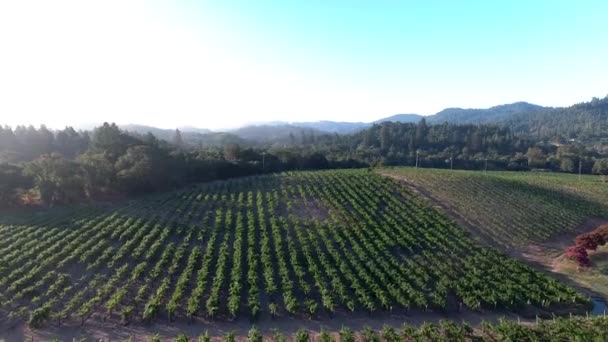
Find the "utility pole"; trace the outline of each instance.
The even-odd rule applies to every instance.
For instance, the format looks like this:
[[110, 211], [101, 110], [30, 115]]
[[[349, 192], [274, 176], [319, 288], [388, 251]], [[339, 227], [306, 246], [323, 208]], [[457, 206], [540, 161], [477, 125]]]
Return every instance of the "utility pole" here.
[[417, 149], [416, 154], [416, 162], [415, 166], [417, 170], [418, 167], [419, 157], [419, 152]]
[[450, 169], [453, 170], [453, 153], [452, 151], [450, 158]]

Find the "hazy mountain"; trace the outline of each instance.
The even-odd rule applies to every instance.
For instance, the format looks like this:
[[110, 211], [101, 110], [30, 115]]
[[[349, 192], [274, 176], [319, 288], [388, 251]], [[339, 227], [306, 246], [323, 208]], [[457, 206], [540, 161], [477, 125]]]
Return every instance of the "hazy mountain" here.
[[496, 123], [504, 121], [515, 115], [523, 113], [530, 113], [539, 112], [547, 108], [525, 102], [516, 102], [516, 103], [500, 105], [485, 109], [477, 109], [447, 108], [433, 115], [425, 117], [429, 123], [443, 123], [445, 122], [457, 124], [471, 124], [492, 123]]
[[398, 114], [391, 116], [375, 121], [374, 123], [388, 122], [389, 121], [393, 122], [412, 123], [416, 123], [421, 120], [420, 119], [424, 117], [424, 116], [417, 114]]
[[210, 129], [204, 128], [200, 128], [189, 126], [185, 126], [181, 127], [178, 127], [178, 129], [182, 132], [190, 132], [195, 133], [206, 134], [212, 132]]
[[[305, 122], [298, 122], [276, 121], [253, 123], [240, 128], [241, 129], [249, 127], [297, 127], [308, 128], [327, 133], [333, 133], [346, 134], [355, 132], [364, 128], [369, 127], [372, 123], [356, 122], [342, 122], [322, 120], [323, 121]], [[238, 129], [234, 131], [240, 130]]]
[[[445, 123], [462, 124], [503, 124], [515, 127], [521, 132], [526, 130], [524, 123], [540, 121], [533, 118], [539, 115], [545, 120], [553, 109], [524, 102], [517, 102], [509, 104], [500, 105], [485, 109], [447, 108], [433, 115], [425, 116], [414, 114], [398, 114], [390, 116], [371, 122], [339, 122], [335, 121], [293, 122], [276, 121], [255, 123], [223, 133], [211, 133], [209, 129], [190, 127], [181, 127], [183, 141], [193, 144], [209, 144], [236, 143], [241, 139], [266, 143], [270, 142], [289, 143], [294, 143], [308, 142], [316, 136], [330, 133], [345, 134], [355, 133], [370, 127], [374, 124], [385, 122], [416, 123], [425, 118], [429, 124]], [[172, 141], [175, 135], [175, 129], [163, 129], [142, 125], [124, 125], [120, 127], [128, 131], [144, 134], [150, 132], [160, 139]], [[535, 123], [534, 131], [543, 130]], [[568, 121], [566, 117], [560, 116], [564, 122]], [[560, 124], [555, 122], [554, 126]]]
[[[328, 121], [306, 122], [281, 122], [277, 121], [261, 124], [261, 126], [286, 127], [302, 127], [311, 128], [323, 132], [346, 134], [353, 133], [369, 127], [376, 123], [388, 122], [415, 123], [419, 122], [423, 117], [430, 123], [443, 123], [445, 122], [457, 124], [483, 124], [504, 122], [515, 115], [540, 112], [548, 108], [524, 102], [516, 102], [516, 103], [500, 105], [485, 109], [477, 109], [447, 108], [433, 115], [424, 116], [417, 114], [398, 114], [383, 118], [370, 123], [360, 122], [342, 122]], [[246, 127], [261, 127], [259, 125]]]
[[343, 134], [355, 132], [364, 128], [368, 127], [371, 123], [357, 122], [346, 122], [324, 121], [320, 121], [316, 122], [308, 122], [292, 123], [292, 125], [297, 126], [310, 128], [321, 131], [326, 132], [335, 133], [339, 133]]
[[128, 124], [126, 125], [119, 125], [120, 130], [121, 129], [132, 133], [136, 133], [142, 135], [149, 133], [153, 134], [156, 138], [164, 140], [171, 141], [175, 135], [175, 129], [164, 129], [151, 126], [142, 125], [136, 124]]
[[[207, 129], [203, 129], [190, 127], [182, 127], [180, 130], [183, 142], [189, 145], [208, 145], [221, 146], [227, 144], [242, 144], [246, 142], [243, 139], [234, 134], [225, 132], [213, 132]], [[156, 138], [167, 141], [173, 142], [175, 137], [176, 131], [175, 129], [163, 129], [155, 127], [143, 125], [130, 124], [128, 125], [120, 125], [119, 127], [123, 130], [141, 135], [149, 133], [153, 134]]]
[[261, 142], [294, 143], [312, 142], [315, 136], [323, 135], [328, 133], [309, 127], [303, 127], [296, 125], [287, 125], [261, 125], [247, 126], [230, 132], [243, 139]]
[[591, 141], [600, 140], [608, 143], [608, 95], [602, 99], [598, 98], [594, 98], [590, 101], [577, 104], [567, 107], [548, 108], [530, 113], [520, 113], [513, 115], [506, 119], [503, 123], [512, 129], [513, 132], [520, 134], [526, 134], [535, 137], [550, 137], [561, 136], [565, 138], [578, 139]]

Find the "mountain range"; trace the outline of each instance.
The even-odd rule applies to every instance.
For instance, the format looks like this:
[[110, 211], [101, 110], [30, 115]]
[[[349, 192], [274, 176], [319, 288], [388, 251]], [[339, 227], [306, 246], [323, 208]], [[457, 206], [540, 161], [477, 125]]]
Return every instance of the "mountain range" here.
[[[466, 108], [447, 108], [435, 114], [425, 116], [417, 114], [397, 114], [371, 122], [340, 122], [336, 121], [290, 122], [282, 121], [262, 122], [223, 132], [213, 132], [207, 129], [188, 127], [179, 128], [185, 142], [201, 144], [223, 144], [229, 142], [239, 143], [241, 139], [250, 141], [269, 142], [287, 142], [295, 137], [310, 136], [330, 133], [335, 134], [347, 134], [354, 133], [384, 122], [416, 123], [424, 119], [430, 124], [450, 123], [455, 124], [495, 124], [507, 126], [519, 133], [546, 136], [560, 134], [566, 136], [575, 136], [580, 133], [590, 136], [603, 136], [606, 124], [602, 124], [608, 115], [608, 96], [602, 99], [595, 98], [591, 101], [577, 104], [567, 107], [545, 107], [525, 102], [518, 102], [500, 105], [484, 109]], [[161, 139], [171, 140], [175, 133], [175, 129], [163, 129], [139, 125], [123, 125], [123, 129], [140, 134], [150, 132]]]
[[353, 133], [379, 123], [386, 122], [417, 123], [423, 118], [429, 123], [478, 124], [503, 122], [515, 115], [522, 113], [533, 113], [542, 111], [550, 108], [524, 102], [515, 102], [515, 103], [500, 105], [485, 109], [477, 109], [447, 108], [435, 114], [425, 116], [418, 114], [398, 114], [387, 117], [371, 122], [343, 122], [331, 121], [297, 122], [275, 121], [246, 126], [233, 131], [237, 134], [244, 131], [251, 133], [252, 127], [263, 127], [267, 126], [280, 127], [297, 127], [308, 128], [327, 133], [335, 133], [344, 134]]

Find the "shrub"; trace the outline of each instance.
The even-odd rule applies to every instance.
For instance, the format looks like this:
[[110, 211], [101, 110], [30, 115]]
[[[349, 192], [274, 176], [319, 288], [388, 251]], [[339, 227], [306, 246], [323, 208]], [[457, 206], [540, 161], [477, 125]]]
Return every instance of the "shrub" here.
[[296, 333], [295, 337], [295, 341], [298, 342], [308, 342], [311, 340], [307, 331], [303, 329], [299, 329]]
[[375, 331], [368, 326], [365, 326], [363, 329], [361, 334], [362, 334], [363, 341], [368, 342], [379, 342], [379, 339]]
[[262, 335], [260, 331], [254, 326], [249, 330], [248, 335], [248, 341], [251, 342], [262, 342]]
[[588, 255], [588, 254], [585, 248], [580, 246], [571, 246], [573, 247], [569, 247], [566, 251], [566, 255], [568, 258], [577, 262], [579, 266], [583, 267], [587, 267], [590, 266], [590, 261]]
[[343, 342], [353, 342], [355, 341], [355, 337], [353, 332], [350, 328], [346, 327], [342, 327], [340, 331], [339, 330], [340, 341]]
[[382, 335], [383, 339], [387, 342], [396, 342], [400, 341], [400, 338], [396, 331], [393, 327], [386, 325], [384, 325], [382, 329]]

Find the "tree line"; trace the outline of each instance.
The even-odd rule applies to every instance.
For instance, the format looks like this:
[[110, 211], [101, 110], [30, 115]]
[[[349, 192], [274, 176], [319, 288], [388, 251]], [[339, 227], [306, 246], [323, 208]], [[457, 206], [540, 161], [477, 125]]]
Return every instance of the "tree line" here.
[[39, 203], [50, 205], [75, 202], [85, 199], [109, 199], [177, 187], [193, 182], [200, 182], [270, 172], [293, 170], [402, 165], [443, 168], [505, 170], [524, 170], [539, 169], [557, 171], [608, 174], [608, 144], [587, 142], [557, 138], [535, 139], [529, 135], [515, 134], [508, 126], [486, 125], [429, 124], [423, 119], [417, 123], [384, 122], [352, 134], [312, 134], [260, 143], [246, 140], [239, 144], [228, 141], [223, 144], [190, 144], [185, 142], [180, 131], [176, 130], [171, 141], [159, 139], [151, 133], [143, 134], [124, 131], [114, 124], [106, 123], [90, 131], [77, 131], [70, 127], [54, 132], [43, 126], [38, 128], [19, 126], [14, 129], [6, 126], [0, 128], [0, 206]]
[[[116, 124], [105, 123], [91, 132], [77, 131], [70, 127], [55, 133], [43, 126], [39, 128], [19, 126], [13, 130], [9, 127], [0, 127], [0, 206], [10, 206], [40, 203], [46, 205], [52, 205], [77, 202], [87, 199], [110, 199], [178, 187], [191, 182], [201, 182], [268, 172], [275, 172], [296, 169], [320, 169], [345, 166], [345, 163], [330, 163], [323, 154], [310, 151], [284, 152], [276, 150], [272, 153], [264, 149], [228, 144], [221, 146], [185, 146], [178, 129], [172, 142], [160, 140], [151, 134], [141, 135], [120, 130]], [[351, 166], [364, 166], [354, 162]]]

